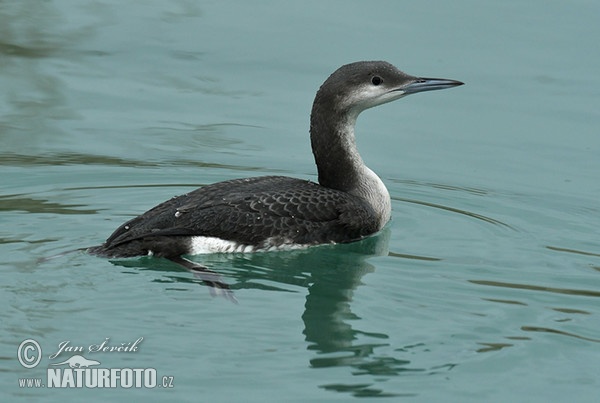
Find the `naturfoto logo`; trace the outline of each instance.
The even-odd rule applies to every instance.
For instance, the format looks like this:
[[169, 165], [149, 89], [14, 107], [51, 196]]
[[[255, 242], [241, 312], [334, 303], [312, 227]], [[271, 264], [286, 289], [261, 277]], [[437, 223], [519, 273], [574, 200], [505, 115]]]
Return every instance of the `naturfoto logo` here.
[[[46, 372], [46, 378], [20, 378], [18, 382], [20, 387], [25, 388], [167, 388], [173, 388], [174, 376], [168, 376], [158, 377], [156, 369], [152, 368], [102, 368], [100, 361], [85, 357], [84, 354], [97, 356], [102, 353], [137, 353], [144, 338], [140, 337], [134, 341], [114, 344], [107, 336], [101, 343], [86, 345], [75, 345], [69, 340], [65, 340], [58, 343], [58, 348], [47, 357], [52, 360], [64, 355], [60, 362], [49, 363]], [[39, 365], [43, 356], [40, 343], [33, 339], [27, 339], [20, 343], [17, 352], [18, 360], [24, 368], [33, 369]], [[69, 354], [73, 354], [67, 358]]]

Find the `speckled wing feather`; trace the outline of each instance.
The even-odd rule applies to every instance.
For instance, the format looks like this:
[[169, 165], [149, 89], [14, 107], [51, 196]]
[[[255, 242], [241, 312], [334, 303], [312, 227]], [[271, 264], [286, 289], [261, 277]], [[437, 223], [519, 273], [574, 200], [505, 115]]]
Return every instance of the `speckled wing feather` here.
[[310, 244], [353, 241], [376, 232], [377, 228], [372, 225], [374, 213], [368, 205], [350, 194], [327, 188], [309, 181], [279, 176], [269, 176], [226, 181], [206, 186], [189, 193], [172, 198], [122, 225], [110, 236], [102, 247], [105, 250], [116, 249], [120, 246], [139, 239], [181, 236], [202, 236], [222, 238], [244, 244], [266, 247], [267, 240], [272, 247], [283, 243]]

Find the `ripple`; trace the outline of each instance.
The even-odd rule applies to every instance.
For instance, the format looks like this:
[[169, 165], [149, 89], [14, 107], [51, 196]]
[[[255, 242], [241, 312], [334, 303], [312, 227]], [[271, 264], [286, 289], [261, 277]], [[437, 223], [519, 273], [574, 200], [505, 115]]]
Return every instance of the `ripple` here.
[[47, 199], [38, 199], [21, 194], [0, 196], [0, 211], [22, 211], [30, 213], [61, 214], [95, 214], [99, 211], [92, 209], [84, 209], [85, 205], [72, 203], [70, 204], [64, 204], [53, 202]]
[[443, 260], [441, 258], [422, 256], [409, 254], [405, 254], [393, 252], [390, 251], [388, 254], [389, 257], [392, 257], [406, 259], [414, 260], [429, 261], [439, 261]]
[[581, 296], [590, 297], [600, 297], [600, 291], [587, 290], [575, 289], [571, 289], [552, 287], [548, 287], [526, 284], [511, 283], [494, 281], [484, 280], [467, 280], [471, 283], [481, 285], [517, 289], [521, 289], [554, 293], [559, 294], [564, 294]]
[[542, 327], [532, 326], [521, 326], [521, 330], [525, 331], [536, 332], [542, 332], [562, 335], [572, 337], [583, 340], [593, 342], [600, 343], [600, 339], [596, 339], [578, 335], [573, 333], [563, 331], [555, 329]]
[[507, 343], [486, 343], [480, 342], [482, 343], [477, 343], [479, 344], [486, 347], [479, 348], [476, 352], [481, 353], [494, 351], [498, 351], [504, 348], [513, 346], [513, 344]]
[[509, 300], [500, 299], [488, 298], [483, 298], [483, 300], [499, 303], [513, 305], [520, 305], [527, 306], [527, 304], [519, 301]]
[[589, 315], [592, 313], [585, 311], [576, 309], [566, 308], [551, 308], [554, 310], [558, 312], [570, 314], [576, 314]]
[[463, 215], [483, 221], [488, 223], [507, 228], [511, 229], [515, 231], [517, 230], [508, 224], [490, 217], [486, 216], [476, 213], [460, 209], [433, 203], [412, 199], [396, 197], [393, 197], [393, 200], [409, 203], [416, 204], [424, 206], [444, 210]]
[[571, 253], [576, 254], [588, 256], [591, 256], [600, 257], [600, 253], [595, 253], [583, 251], [567, 248], [557, 247], [549, 245], [545, 247], [550, 250], [561, 252]]
[[367, 383], [362, 384], [332, 384], [320, 385], [320, 387], [326, 390], [338, 392], [349, 393], [356, 397], [414, 397], [419, 395], [415, 393], [404, 393], [400, 394], [396, 393], [387, 393], [380, 389], [375, 388], [371, 387], [374, 385]]
[[453, 191], [461, 192], [465, 192], [477, 195], [487, 195], [490, 193], [486, 190], [472, 187], [458, 186], [437, 183], [429, 182], [422, 182], [414, 180], [396, 179], [391, 179], [391, 181], [411, 186], [418, 186], [437, 189]]
[[[154, 161], [129, 158], [126, 159], [117, 157], [79, 153], [65, 152], [67, 153], [49, 153], [37, 155], [30, 155], [14, 153], [0, 153], [0, 166], [15, 166], [24, 167], [47, 166], [86, 165], [92, 165], [118, 167], [149, 168], [154, 168], [168, 166], [190, 166], [194, 167], [222, 169], [245, 172], [249, 171], [254, 172], [281, 173], [281, 170], [267, 168], [256, 166], [247, 166], [204, 162], [195, 160], [189, 160], [183, 159]], [[83, 187], [81, 188], [69, 188], [72, 189], [92, 189], [96, 187]]]

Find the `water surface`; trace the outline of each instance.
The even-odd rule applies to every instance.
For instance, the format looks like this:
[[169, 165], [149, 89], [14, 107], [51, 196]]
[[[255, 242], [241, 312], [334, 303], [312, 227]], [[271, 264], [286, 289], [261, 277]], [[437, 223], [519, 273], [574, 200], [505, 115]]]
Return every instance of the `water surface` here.
[[[0, 5], [0, 161], [2, 166], [0, 250], [4, 256], [0, 348], [1, 394], [8, 400], [85, 400], [175, 399], [179, 401], [348, 401], [360, 396], [412, 401], [569, 401], [596, 402], [600, 385], [600, 244], [598, 240], [600, 185], [600, 142], [598, 4], [582, 0], [567, 4], [511, 1], [494, 4], [468, 1], [405, 4], [397, 2], [224, 2], [93, 1], [5, 2]], [[212, 295], [201, 279], [159, 259], [146, 258], [108, 262], [79, 252], [40, 263], [39, 258], [101, 242], [124, 221], [169, 198], [216, 181], [247, 176], [280, 174], [316, 180], [308, 138], [308, 118], [313, 95], [326, 77], [343, 63], [383, 58], [411, 74], [462, 80], [465, 87], [418, 95], [365, 112], [357, 123], [358, 142], [365, 161], [384, 180], [392, 196], [393, 219], [382, 233], [363, 242], [279, 253], [199, 256], [194, 259], [214, 269], [232, 289], [238, 304]], [[18, 379], [44, 377], [60, 342], [89, 346], [108, 339], [115, 344], [132, 342], [144, 338], [137, 353], [83, 353], [106, 368], [155, 368], [158, 374], [174, 377], [173, 388], [81, 389], [19, 388]], [[16, 358], [20, 342], [35, 339], [44, 353], [37, 368], [25, 369]]]

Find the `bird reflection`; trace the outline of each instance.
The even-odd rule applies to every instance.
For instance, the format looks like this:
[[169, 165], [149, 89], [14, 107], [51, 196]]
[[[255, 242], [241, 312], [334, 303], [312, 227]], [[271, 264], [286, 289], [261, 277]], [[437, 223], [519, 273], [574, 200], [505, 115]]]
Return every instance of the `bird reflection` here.
[[[295, 292], [299, 286], [307, 289], [305, 308], [301, 318], [304, 324], [303, 334], [307, 343], [307, 349], [315, 354], [309, 359], [310, 367], [317, 368], [340, 366], [352, 367], [354, 375], [392, 376], [409, 371], [424, 371], [407, 367], [411, 362], [387, 356], [377, 356], [376, 348], [388, 345], [388, 334], [360, 331], [353, 323], [359, 324], [360, 318], [352, 312], [352, 301], [354, 292], [361, 284], [362, 277], [376, 269], [368, 259], [377, 256], [388, 256], [390, 229], [385, 229], [381, 233], [358, 242], [349, 244], [327, 245], [300, 250], [282, 252], [231, 255], [214, 255], [210, 260], [203, 256], [201, 261], [210, 263], [222, 276], [198, 264], [202, 268], [193, 274], [217, 294], [222, 295], [224, 289], [226, 299], [234, 300], [241, 290], [258, 289], [266, 291]], [[144, 266], [149, 269], [178, 272], [178, 266], [166, 261], [157, 266], [158, 259], [139, 259], [112, 262], [124, 266]], [[380, 390], [371, 388], [369, 384], [355, 385], [321, 385], [326, 389], [336, 390], [340, 388], [356, 395], [386, 395]], [[193, 279], [174, 276], [175, 281], [193, 282]], [[365, 337], [375, 341], [364, 343]], [[232, 283], [226, 285], [225, 278]]]

